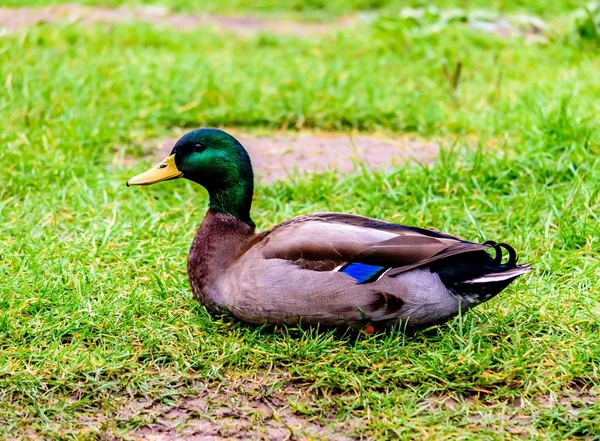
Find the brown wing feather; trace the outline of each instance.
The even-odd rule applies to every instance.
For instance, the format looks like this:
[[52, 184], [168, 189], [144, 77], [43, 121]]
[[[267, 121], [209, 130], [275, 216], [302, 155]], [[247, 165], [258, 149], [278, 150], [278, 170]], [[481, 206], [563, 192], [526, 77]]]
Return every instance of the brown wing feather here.
[[[433, 228], [427, 229], [416, 227], [412, 227], [380, 220], [361, 216], [342, 213], [316, 213], [316, 214], [301, 216], [287, 222], [296, 220], [303, 221], [305, 217], [308, 220], [321, 220], [330, 222], [347, 224], [369, 228], [374, 228], [383, 231], [397, 233], [402, 231], [415, 232], [421, 235], [432, 237], [452, 239], [462, 241], [462, 238], [446, 233], [441, 232]], [[284, 225], [285, 223], [279, 224]]]
[[411, 234], [402, 234], [388, 240], [374, 244], [362, 255], [356, 256], [354, 260], [366, 263], [371, 263], [376, 265], [395, 266], [403, 266], [412, 264], [433, 256], [441, 252], [449, 247], [453, 241], [446, 239], [439, 239], [430, 237]]
[[[483, 250], [489, 246], [465, 241], [459, 238], [435, 231], [400, 225], [359, 216], [335, 213], [318, 213], [318, 214], [299, 216], [276, 226], [270, 230], [256, 236], [250, 241], [240, 254], [255, 246], [264, 247], [263, 256], [267, 259], [285, 259], [304, 268], [320, 271], [329, 271], [340, 263], [352, 261], [394, 268], [386, 274], [392, 276], [453, 255]], [[332, 230], [332, 225], [339, 225]]]
[[395, 267], [385, 274], [391, 277], [399, 274], [428, 264], [454, 255], [484, 250], [490, 248], [490, 246], [468, 242], [457, 242], [457, 243], [437, 254], [409, 264], [402, 266]]

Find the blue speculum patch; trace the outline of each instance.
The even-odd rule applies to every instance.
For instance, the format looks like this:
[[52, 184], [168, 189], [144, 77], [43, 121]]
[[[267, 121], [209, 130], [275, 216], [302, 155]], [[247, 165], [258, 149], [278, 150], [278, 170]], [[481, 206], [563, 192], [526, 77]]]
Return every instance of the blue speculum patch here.
[[339, 271], [352, 277], [360, 284], [370, 282], [376, 280], [386, 269], [385, 267], [379, 266], [370, 265], [361, 263], [349, 263], [349, 264], [339, 270]]

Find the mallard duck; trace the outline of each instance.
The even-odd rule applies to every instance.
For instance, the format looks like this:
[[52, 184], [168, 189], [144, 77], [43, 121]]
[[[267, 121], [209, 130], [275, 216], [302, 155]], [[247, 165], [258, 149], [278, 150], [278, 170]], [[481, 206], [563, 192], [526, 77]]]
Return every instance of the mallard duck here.
[[[126, 186], [147, 185], [183, 177], [203, 186], [209, 192], [209, 208], [192, 242], [187, 265], [192, 294], [211, 312], [232, 314], [240, 320], [255, 324], [294, 325], [299, 324], [360, 328], [372, 332], [400, 323], [403, 328], [421, 328], [439, 324], [495, 296], [519, 276], [531, 270], [529, 265], [518, 265], [515, 250], [507, 244], [493, 242], [475, 243], [433, 230], [401, 225], [351, 214], [325, 213], [300, 215], [257, 235], [250, 213], [253, 193], [253, 171], [248, 153], [234, 137], [218, 129], [203, 128], [189, 132], [176, 142], [169, 156], [153, 168], [129, 180]], [[503, 249], [508, 256], [503, 263]]]

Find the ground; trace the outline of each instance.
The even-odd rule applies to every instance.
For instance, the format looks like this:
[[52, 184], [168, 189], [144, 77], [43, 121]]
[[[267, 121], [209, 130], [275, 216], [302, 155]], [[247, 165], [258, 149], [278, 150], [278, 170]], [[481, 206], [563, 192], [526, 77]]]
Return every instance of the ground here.
[[[0, 256], [0, 438], [13, 439], [443, 439], [600, 439], [600, 260], [600, 146], [599, 115], [600, 15], [575, 1], [474, 2], [443, 1], [424, 9], [421, 1], [293, 1], [284, 8], [279, 2], [230, 0], [218, 2], [89, 0], [71, 4], [63, 1], [7, 0], [0, 9]], [[342, 211], [443, 230], [475, 241], [499, 240], [511, 243], [534, 269], [495, 299], [442, 326], [407, 335], [398, 330], [372, 335], [320, 329], [260, 328], [209, 315], [190, 295], [185, 270], [187, 250], [207, 203], [205, 190], [181, 180], [146, 188], [126, 188], [124, 182], [164, 156], [181, 132], [201, 126], [219, 126], [236, 135], [249, 150], [259, 175], [252, 215], [260, 230], [304, 212]]]

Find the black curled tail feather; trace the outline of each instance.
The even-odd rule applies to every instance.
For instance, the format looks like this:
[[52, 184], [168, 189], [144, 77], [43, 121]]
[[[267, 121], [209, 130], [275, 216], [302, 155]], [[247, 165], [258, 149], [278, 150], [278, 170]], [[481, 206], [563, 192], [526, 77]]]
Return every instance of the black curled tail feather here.
[[488, 245], [494, 249], [496, 253], [494, 261], [495, 264], [500, 265], [502, 260], [502, 252], [497, 242], [489, 240], [483, 243], [484, 245]]
[[[499, 266], [511, 269], [517, 267], [517, 254], [513, 247], [507, 244], [502, 242], [498, 243], [494, 241], [487, 241], [482, 244], [488, 245], [494, 249], [496, 254], [493, 262]], [[502, 249], [506, 250], [509, 256], [508, 261], [503, 265], [502, 262], [503, 254]]]

